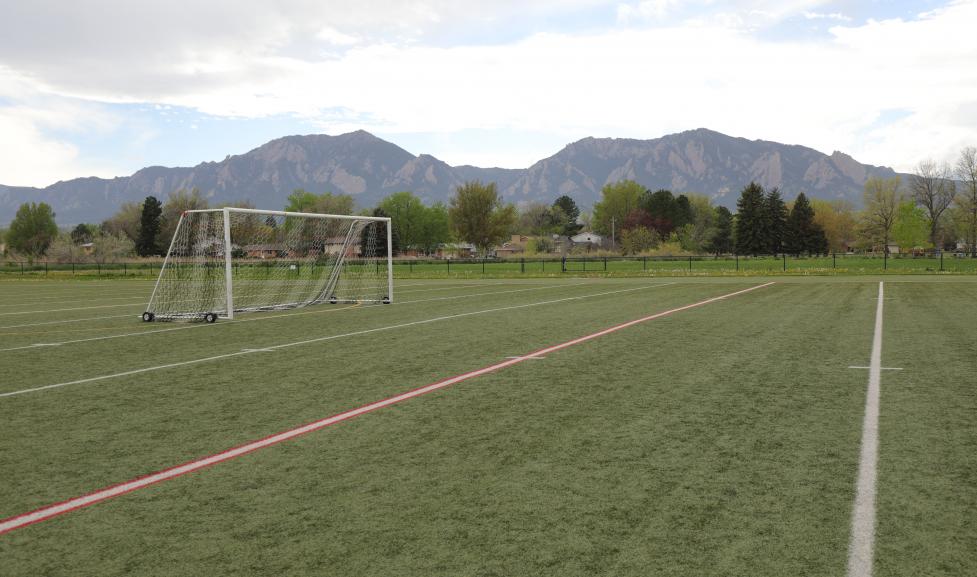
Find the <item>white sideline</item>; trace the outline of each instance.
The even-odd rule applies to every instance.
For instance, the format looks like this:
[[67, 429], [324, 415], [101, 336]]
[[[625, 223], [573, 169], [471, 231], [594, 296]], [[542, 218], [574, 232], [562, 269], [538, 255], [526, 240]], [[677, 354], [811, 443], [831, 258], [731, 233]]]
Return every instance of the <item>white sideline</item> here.
[[89, 493], [85, 495], [43, 507], [5, 519], [0, 518], [0, 535], [137, 490], [193, 472], [324, 428], [331, 425], [483, 375], [532, 359], [601, 337], [638, 324], [756, 290], [774, 284], [770, 282], [622, 323], [588, 335], [544, 348], [523, 356], [511, 357], [504, 361], [452, 377], [365, 405], [217, 453]]
[[879, 282], [878, 297], [869, 371], [869, 377], [862, 433], [860, 458], [852, 520], [847, 571], [847, 577], [871, 577], [873, 570], [875, 527], [875, 506], [879, 433], [878, 429], [880, 394], [883, 311], [883, 282]]
[[[355, 307], [343, 307], [341, 308], [328, 308], [308, 311], [294, 312], [250, 318], [229, 320], [214, 324], [194, 324], [156, 330], [148, 330], [103, 336], [52, 342], [42, 342], [0, 349], [0, 353], [38, 348], [48, 346], [57, 346], [127, 337], [132, 337], [177, 331], [202, 328], [215, 328], [221, 326], [232, 326], [240, 323], [260, 321], [280, 318], [318, 314], [351, 309]], [[406, 301], [395, 301], [392, 305], [399, 305], [477, 297], [530, 291], [557, 288], [581, 286], [588, 283], [581, 282], [555, 285], [549, 285], [520, 289], [439, 297]], [[134, 315], [123, 315], [131, 318]]]
[[[675, 283], [662, 283], [642, 286], [551, 300], [448, 315], [404, 323], [299, 341], [264, 347], [261, 351], [274, 350], [390, 330], [477, 315], [531, 307], [635, 291], [668, 286]], [[10, 397], [29, 393], [98, 381], [217, 360], [249, 354], [257, 349], [246, 349], [240, 351], [202, 358], [133, 370], [112, 374], [47, 385], [9, 392], [0, 393], [0, 398]], [[715, 299], [703, 302], [711, 302]]]

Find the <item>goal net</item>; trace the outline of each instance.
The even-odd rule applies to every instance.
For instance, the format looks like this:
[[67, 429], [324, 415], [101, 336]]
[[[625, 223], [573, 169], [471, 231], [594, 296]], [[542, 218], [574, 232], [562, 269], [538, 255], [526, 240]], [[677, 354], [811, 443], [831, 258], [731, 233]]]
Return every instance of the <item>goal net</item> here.
[[390, 223], [389, 218], [285, 212], [234, 208], [186, 211], [180, 218], [143, 320], [203, 319], [212, 322], [218, 318], [232, 318], [236, 312], [287, 309], [322, 303], [390, 303], [393, 299]]

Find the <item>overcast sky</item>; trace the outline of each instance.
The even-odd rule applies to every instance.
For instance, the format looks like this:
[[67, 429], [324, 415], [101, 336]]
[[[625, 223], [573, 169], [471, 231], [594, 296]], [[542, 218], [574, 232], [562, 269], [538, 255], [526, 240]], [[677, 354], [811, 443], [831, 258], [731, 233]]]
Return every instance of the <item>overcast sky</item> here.
[[125, 176], [146, 165], [188, 166], [241, 153], [284, 134], [340, 133], [362, 128], [418, 154], [430, 153], [449, 163], [522, 168], [585, 136], [649, 138], [702, 126], [736, 136], [808, 145], [827, 153], [840, 149], [859, 160], [907, 171], [923, 158], [952, 159], [963, 146], [977, 144], [977, 1], [675, 0], [614, 1], [592, 0], [356, 0], [166, 0], [0, 0], [0, 184], [43, 186], [76, 176]]

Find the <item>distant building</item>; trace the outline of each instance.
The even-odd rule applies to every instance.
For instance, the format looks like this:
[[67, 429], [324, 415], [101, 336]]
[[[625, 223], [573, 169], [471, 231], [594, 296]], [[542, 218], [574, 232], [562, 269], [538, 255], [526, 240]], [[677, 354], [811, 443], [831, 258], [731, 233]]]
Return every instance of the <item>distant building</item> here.
[[476, 252], [476, 248], [473, 244], [467, 243], [443, 243], [438, 246], [435, 256], [439, 258], [470, 258], [475, 256]]
[[526, 244], [530, 238], [523, 235], [512, 235], [510, 241], [503, 243], [502, 246], [495, 249], [495, 254], [499, 257], [507, 257], [522, 253], [525, 251]]

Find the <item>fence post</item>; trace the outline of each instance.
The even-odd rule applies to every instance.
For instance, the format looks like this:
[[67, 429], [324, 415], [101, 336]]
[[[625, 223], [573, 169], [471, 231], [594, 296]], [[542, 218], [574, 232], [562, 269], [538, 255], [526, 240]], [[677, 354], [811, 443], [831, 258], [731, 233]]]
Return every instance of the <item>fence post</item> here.
[[525, 258], [523, 257], [521, 257], [520, 262], [521, 273], [525, 273]]
[[561, 272], [564, 273], [566, 272], [566, 256], [564, 255], [561, 260]]
[[738, 263], [738, 254], [737, 252], [734, 256], [735, 260], [735, 269], [738, 273], [739, 268]]
[[783, 254], [783, 271], [786, 272], [787, 270], [787, 256], [785, 251]]
[[642, 259], [643, 265], [643, 269], [641, 270], [646, 271], [647, 269], [647, 256], [643, 256]]
[[484, 276], [485, 272], [485, 266], [486, 258], [488, 257], [483, 256], [482, 263], [482, 273]]
[[607, 256], [603, 257], [603, 268], [606, 273], [607, 270]]
[[940, 271], [942, 272], [944, 271], [943, 256], [943, 251], [940, 251]]
[[100, 262], [96, 262], [97, 266], [97, 276], [100, 276]]
[[[45, 276], [47, 276], [48, 272], [48, 262], [49, 261], [45, 260]], [[941, 271], [942, 269], [942, 264], [941, 266]]]
[[124, 261], [123, 264], [124, 276], [127, 276], [127, 262]]
[[836, 265], [836, 253], [833, 252], [832, 254], [833, 262], [833, 268], [837, 268]]
[[24, 275], [24, 268], [23, 263], [21, 260], [20, 263], [21, 274]]
[[888, 246], [884, 247], [884, 270], [887, 270], [887, 258], [888, 252], [887, 247]]
[[71, 265], [72, 275], [76, 274], [75, 273], [75, 264], [72, 260]]
[[449, 258], [450, 259], [446, 259], [447, 267], [447, 273], [450, 274], [450, 263], [451, 259]]

